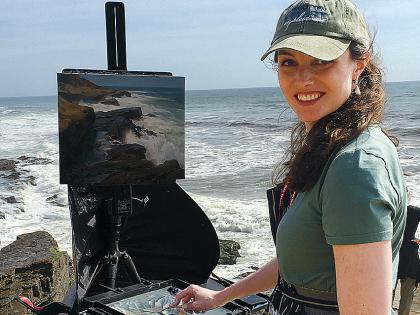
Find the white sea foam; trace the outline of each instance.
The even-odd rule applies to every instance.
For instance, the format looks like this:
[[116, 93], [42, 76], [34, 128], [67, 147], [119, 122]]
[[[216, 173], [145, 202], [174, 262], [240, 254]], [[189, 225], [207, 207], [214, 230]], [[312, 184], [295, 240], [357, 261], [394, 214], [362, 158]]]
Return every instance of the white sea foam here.
[[[63, 185], [58, 185], [58, 165], [55, 163], [46, 165], [30, 165], [19, 169], [19, 171], [26, 170], [28, 174], [36, 178], [35, 182], [36, 186], [29, 184], [20, 184], [18, 188], [8, 192], [9, 195], [14, 195], [19, 203], [13, 204], [8, 204], [4, 202], [1, 206], [2, 210], [5, 214], [4, 224], [0, 226], [0, 248], [14, 241], [19, 234], [41, 230], [45, 230], [52, 234], [59, 244], [62, 250], [71, 251], [71, 228], [67, 203], [67, 187]], [[48, 202], [46, 198], [54, 196], [55, 203]]]
[[[197, 178], [211, 176], [217, 173], [219, 176], [229, 176], [255, 168], [267, 167], [271, 169], [280, 159], [281, 153], [284, 149], [284, 144], [287, 140], [286, 136], [278, 135], [236, 134], [232, 134], [230, 139], [225, 140], [225, 143], [218, 143], [210, 138], [206, 141], [200, 142], [193, 130], [187, 130], [186, 151], [187, 161], [186, 174], [186, 178]], [[207, 133], [211, 134], [211, 131], [201, 130], [203, 134]]]
[[237, 196], [229, 199], [225, 198], [219, 198], [191, 193], [189, 194], [200, 206], [205, 212], [213, 224], [217, 231], [222, 232], [263, 233], [269, 232], [269, 225], [268, 212], [265, 197], [265, 192], [262, 191], [261, 195], [261, 199], [257, 200], [242, 200]]
[[182, 169], [184, 166], [184, 157], [183, 146], [178, 145], [169, 140], [164, 134], [150, 135], [143, 131], [140, 138], [131, 131], [126, 135], [125, 143], [137, 143], [143, 145], [146, 149], [146, 159], [153, 162], [156, 166], [157, 165], [161, 164], [169, 160], [176, 159], [179, 163]]
[[274, 256], [275, 251], [270, 229], [267, 203], [263, 194], [259, 200], [249, 201], [236, 198], [226, 199], [194, 194], [193, 192], [188, 194], [199, 204], [211, 221], [217, 232], [219, 239], [228, 239], [237, 241], [241, 247], [240, 251], [241, 257], [238, 258], [236, 265], [228, 266], [218, 266], [215, 270], [216, 273], [227, 278], [233, 278], [240, 273], [252, 271], [251, 267], [259, 267]]

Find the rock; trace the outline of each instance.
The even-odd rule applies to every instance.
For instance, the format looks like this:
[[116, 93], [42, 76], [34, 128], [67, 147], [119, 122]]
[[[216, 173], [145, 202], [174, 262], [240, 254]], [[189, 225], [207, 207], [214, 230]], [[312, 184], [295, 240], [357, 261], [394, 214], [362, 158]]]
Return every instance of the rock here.
[[95, 113], [96, 117], [94, 125], [94, 129], [97, 131], [101, 131], [105, 132], [111, 138], [122, 142], [127, 132], [131, 130], [137, 134], [139, 133], [138, 127], [133, 123], [131, 119], [137, 119], [142, 116], [142, 112], [141, 108], [137, 107], [133, 107], [131, 108], [126, 108], [105, 112], [99, 111]]
[[157, 133], [148, 129], [144, 128], [146, 129], [142, 129], [146, 132], [146, 134], [153, 136], [157, 136]]
[[5, 212], [4, 214], [1, 210], [0, 212], [0, 219], [5, 219]]
[[49, 303], [53, 301], [61, 301], [70, 287], [73, 280], [73, 270], [70, 258], [67, 253], [59, 251], [57, 243], [48, 232], [40, 231], [18, 236], [16, 241], [0, 250], [0, 314], [23, 314], [21, 306], [16, 302], [12, 301], [13, 297], [18, 294], [28, 297], [31, 301], [37, 304], [42, 303]]
[[27, 183], [29, 183], [33, 186], [37, 186], [36, 182], [36, 178], [34, 176], [30, 176], [26, 178], [25, 181]]
[[85, 155], [90, 149], [93, 146], [96, 135], [92, 127], [95, 120], [95, 116], [93, 108], [73, 104], [60, 97], [59, 98], [59, 119], [60, 155], [60, 180], [68, 179], [67, 170], [73, 166], [80, 164]]
[[123, 97], [131, 97], [131, 93], [127, 91], [118, 91], [114, 93], [111, 95], [114, 97], [120, 98]]
[[106, 105], [120, 106], [119, 102], [114, 98], [108, 98], [110, 99], [106, 99], [101, 102], [101, 104]]
[[21, 156], [17, 158], [20, 161], [24, 161], [26, 165], [45, 165], [53, 163], [51, 162], [53, 161], [47, 158], [41, 158], [33, 157]]
[[16, 171], [16, 166], [17, 162], [13, 160], [4, 159], [0, 159], [0, 171]]
[[82, 78], [78, 75], [62, 75], [59, 79], [59, 96], [65, 99], [70, 102], [77, 104], [82, 100], [87, 103], [98, 102], [105, 100], [108, 96], [115, 97], [131, 96], [130, 92], [110, 88], [102, 87], [95, 84], [88, 80]]
[[8, 175], [3, 177], [6, 178], [9, 180], [13, 180], [11, 181], [18, 180], [20, 178], [21, 174], [21, 173], [14, 170], [15, 171], [13, 171]]
[[54, 205], [58, 206], [63, 207], [67, 206], [67, 204], [63, 204], [61, 201], [60, 203], [59, 194], [55, 194], [46, 198], [46, 201]]
[[17, 201], [15, 197], [16, 196], [11, 196], [3, 198], [7, 203], [17, 203]]
[[115, 145], [107, 152], [108, 160], [120, 160], [141, 159], [145, 158], [145, 156], [146, 150], [144, 146], [137, 144], [125, 144], [123, 145]]
[[251, 271], [245, 272], [237, 275], [234, 279], [237, 280], [239, 280], [246, 277], [247, 276], [253, 273], [260, 268], [253, 266], [248, 267], [253, 270]]
[[166, 161], [162, 164], [157, 166], [154, 171], [155, 172], [155, 176], [154, 177], [159, 180], [167, 181], [171, 181], [182, 178], [185, 178], [185, 170], [181, 168], [177, 160], [173, 159], [174, 160], [168, 160]]
[[234, 241], [230, 240], [219, 240], [220, 248], [220, 256], [218, 264], [221, 265], [231, 265], [236, 264], [236, 261], [239, 256], [240, 258], [239, 250], [240, 248], [240, 244]]

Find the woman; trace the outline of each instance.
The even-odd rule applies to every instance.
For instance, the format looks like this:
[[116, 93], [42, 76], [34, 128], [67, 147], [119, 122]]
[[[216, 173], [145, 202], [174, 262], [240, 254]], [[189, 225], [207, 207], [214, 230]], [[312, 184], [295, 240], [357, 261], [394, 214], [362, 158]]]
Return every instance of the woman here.
[[278, 226], [276, 248], [277, 256], [252, 275], [219, 292], [212, 291], [193, 285], [179, 293], [174, 304], [182, 303], [185, 310], [204, 311], [224, 304], [230, 300], [274, 287], [280, 278], [280, 301], [274, 300], [274, 312], [289, 314], [338, 314], [336, 308], [312, 306], [289, 298], [287, 292], [296, 292], [302, 297], [314, 298], [318, 301], [338, 301], [339, 314], [391, 314], [392, 289], [396, 279], [398, 256], [404, 228], [406, 201], [405, 186], [394, 143], [379, 127], [385, 99], [381, 72], [372, 58], [371, 42], [363, 16], [349, 0], [303, 0], [294, 2], [280, 16], [272, 44], [262, 59], [273, 53], [278, 69], [278, 78], [283, 95], [300, 121], [293, 130], [289, 153], [275, 176], [276, 183], [282, 184], [298, 194]]

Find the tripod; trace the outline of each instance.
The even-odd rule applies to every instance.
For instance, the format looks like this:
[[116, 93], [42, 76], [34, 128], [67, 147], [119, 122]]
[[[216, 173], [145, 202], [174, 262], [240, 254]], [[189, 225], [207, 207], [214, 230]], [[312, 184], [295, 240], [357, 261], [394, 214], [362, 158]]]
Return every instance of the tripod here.
[[119, 246], [120, 235], [125, 221], [132, 213], [132, 193], [131, 186], [115, 186], [111, 188], [112, 194], [112, 198], [105, 200], [106, 208], [108, 219], [109, 228], [108, 251], [102, 260], [105, 267], [105, 271], [104, 284], [114, 290], [119, 263], [121, 259], [125, 265], [131, 279], [135, 283], [141, 283], [141, 279], [137, 271], [132, 259], [128, 253], [124, 251], [120, 251]]

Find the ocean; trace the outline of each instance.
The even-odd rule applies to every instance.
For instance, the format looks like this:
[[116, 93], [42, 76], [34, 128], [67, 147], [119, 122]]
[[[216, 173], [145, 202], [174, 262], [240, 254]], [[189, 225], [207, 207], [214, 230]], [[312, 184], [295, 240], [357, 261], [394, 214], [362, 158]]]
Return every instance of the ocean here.
[[[280, 160], [290, 138], [290, 128], [296, 122], [296, 118], [285, 102], [278, 88], [251, 88], [243, 89], [186, 91], [186, 122], [185, 161], [186, 179], [177, 181], [202, 208], [212, 222], [220, 239], [230, 239], [241, 243], [240, 255], [235, 266], [217, 266], [216, 273], [229, 278], [261, 265], [275, 255], [269, 224], [266, 197], [266, 189], [270, 188], [273, 168]], [[58, 151], [57, 96], [39, 97], [0, 98], [0, 159], [15, 160], [22, 156], [39, 158], [35, 160], [22, 157], [16, 167], [19, 176], [0, 177], [0, 248], [14, 241], [17, 235], [38, 230], [47, 230], [57, 240], [61, 249], [71, 253], [71, 230], [67, 200], [67, 186], [59, 184]], [[388, 102], [385, 113], [385, 127], [400, 139], [399, 153], [408, 188], [412, 196], [410, 204], [420, 206], [420, 113], [417, 109], [420, 103], [420, 82], [387, 83]], [[15, 196], [16, 203], [7, 203], [4, 198]]]

